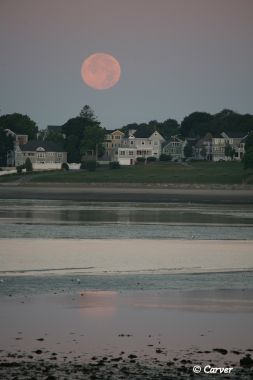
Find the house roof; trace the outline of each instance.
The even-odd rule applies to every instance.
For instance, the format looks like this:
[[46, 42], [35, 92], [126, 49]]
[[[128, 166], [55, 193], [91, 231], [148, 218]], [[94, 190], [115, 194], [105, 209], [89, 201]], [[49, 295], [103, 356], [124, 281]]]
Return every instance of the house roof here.
[[20, 149], [23, 151], [35, 151], [39, 148], [44, 148], [42, 149], [48, 152], [63, 152], [65, 151], [61, 145], [50, 141], [31, 140], [26, 144], [22, 145], [21, 144]]
[[231, 138], [241, 138], [241, 139], [246, 136], [246, 134], [242, 132], [225, 132], [228, 137]]

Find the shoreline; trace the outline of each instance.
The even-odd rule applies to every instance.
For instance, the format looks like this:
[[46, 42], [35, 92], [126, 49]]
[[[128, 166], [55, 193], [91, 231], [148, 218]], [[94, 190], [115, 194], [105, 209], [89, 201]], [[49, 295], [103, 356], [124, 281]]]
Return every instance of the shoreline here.
[[166, 186], [160, 185], [118, 184], [52, 184], [40, 183], [32, 184], [20, 185], [0, 184], [0, 199], [20, 199], [55, 200], [66, 200], [92, 202], [120, 202], [161, 203], [186, 203], [227, 204], [235, 203], [238, 204], [253, 204], [253, 188], [245, 186], [216, 186], [218, 185], [204, 186], [199, 185], [191, 186], [180, 185]]

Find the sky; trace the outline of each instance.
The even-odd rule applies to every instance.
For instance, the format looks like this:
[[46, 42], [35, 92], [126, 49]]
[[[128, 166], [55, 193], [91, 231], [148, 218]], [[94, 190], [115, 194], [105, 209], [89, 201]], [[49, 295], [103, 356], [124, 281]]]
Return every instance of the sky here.
[[[173, 117], [180, 122], [185, 116], [195, 111], [203, 111], [215, 113], [225, 108], [229, 108], [241, 113], [253, 113], [253, 0], [42, 0], [0, 0], [0, 106], [1, 114], [18, 112], [30, 116], [42, 130], [48, 125], [61, 125], [70, 118], [78, 115], [82, 107], [87, 104], [93, 108], [102, 126], [108, 129], [115, 129], [132, 122], [140, 123], [155, 120], [162, 121]], [[103, 52], [113, 55], [121, 64], [121, 80], [113, 87], [106, 90], [94, 90], [85, 84], [81, 76], [81, 67], [85, 58], [96, 52]]]

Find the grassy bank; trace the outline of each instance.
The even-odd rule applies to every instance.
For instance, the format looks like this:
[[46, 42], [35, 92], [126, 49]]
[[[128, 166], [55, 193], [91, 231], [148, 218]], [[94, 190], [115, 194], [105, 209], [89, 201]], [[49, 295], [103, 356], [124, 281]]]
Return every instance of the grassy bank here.
[[[101, 166], [94, 172], [88, 172], [87, 170], [77, 171], [58, 171], [42, 173], [34, 173], [31, 175], [27, 175], [27, 181], [34, 183], [103, 183], [154, 183], [164, 183], [197, 184], [253, 184], [253, 171], [243, 169], [242, 163], [238, 162], [197, 162], [189, 164], [169, 163], [159, 163], [144, 165], [128, 166], [124, 166], [119, 169], [111, 170], [106, 166]], [[0, 177], [0, 182], [13, 182], [15, 179], [20, 180], [21, 176], [15, 175]], [[23, 174], [23, 184], [26, 180]]]

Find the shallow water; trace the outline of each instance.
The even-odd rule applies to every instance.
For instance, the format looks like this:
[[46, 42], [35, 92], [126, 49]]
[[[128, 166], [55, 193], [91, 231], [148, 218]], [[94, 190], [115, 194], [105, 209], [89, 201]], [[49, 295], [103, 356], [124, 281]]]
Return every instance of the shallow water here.
[[233, 239], [253, 239], [253, 205], [210, 205], [188, 204], [151, 204], [97, 202], [93, 203], [62, 201], [54, 201], [0, 200], [0, 238], [48, 238], [52, 239], [61, 238], [90, 239], [136, 238], [141, 239]]

